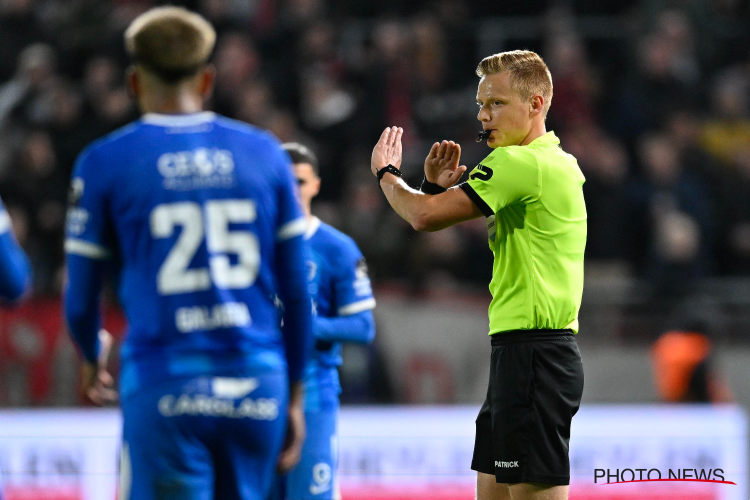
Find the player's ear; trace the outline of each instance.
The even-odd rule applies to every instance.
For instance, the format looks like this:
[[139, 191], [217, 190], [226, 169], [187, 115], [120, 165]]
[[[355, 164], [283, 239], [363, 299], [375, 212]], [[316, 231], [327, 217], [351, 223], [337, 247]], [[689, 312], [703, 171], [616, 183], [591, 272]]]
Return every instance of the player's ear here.
[[543, 112], [544, 106], [544, 99], [541, 95], [537, 94], [532, 97], [531, 102], [530, 113], [530, 117], [534, 117], [538, 115]]
[[200, 92], [204, 100], [208, 100], [212, 96], [214, 89], [216, 72], [215, 65], [209, 64], [202, 70], [199, 84], [200, 88]]
[[313, 197], [317, 196], [319, 193], [321, 185], [321, 181], [319, 177], [316, 177], [313, 181], [312, 180], [313, 184], [314, 194], [311, 196]]

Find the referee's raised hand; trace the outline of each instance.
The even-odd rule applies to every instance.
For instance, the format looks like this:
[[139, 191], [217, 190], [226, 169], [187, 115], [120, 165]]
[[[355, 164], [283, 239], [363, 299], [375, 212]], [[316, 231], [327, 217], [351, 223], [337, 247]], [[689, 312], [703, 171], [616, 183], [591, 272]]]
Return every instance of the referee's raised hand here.
[[442, 141], [442, 143], [434, 143], [425, 161], [424, 166], [425, 176], [427, 181], [447, 189], [451, 187], [458, 182], [468, 167], [459, 164], [461, 151], [460, 145], [452, 141]]
[[388, 127], [383, 132], [378, 142], [373, 149], [371, 160], [371, 170], [374, 175], [377, 175], [377, 171], [390, 164], [399, 169], [400, 169], [402, 158], [402, 147], [401, 138], [403, 134], [403, 128], [397, 127]]

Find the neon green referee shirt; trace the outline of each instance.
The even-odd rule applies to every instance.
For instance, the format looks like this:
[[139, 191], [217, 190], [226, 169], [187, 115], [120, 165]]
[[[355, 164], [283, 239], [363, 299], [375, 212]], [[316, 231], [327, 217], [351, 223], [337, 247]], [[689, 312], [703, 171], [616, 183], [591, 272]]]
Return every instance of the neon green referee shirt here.
[[571, 329], [578, 332], [578, 317], [583, 287], [584, 252], [587, 232], [587, 215], [581, 187], [585, 180], [575, 158], [561, 149], [559, 140], [553, 132], [549, 132], [525, 146], [498, 147], [471, 172], [469, 180], [460, 186], [487, 218], [489, 244], [494, 254], [493, 275], [490, 285], [492, 300], [489, 309], [489, 334], [521, 329]]

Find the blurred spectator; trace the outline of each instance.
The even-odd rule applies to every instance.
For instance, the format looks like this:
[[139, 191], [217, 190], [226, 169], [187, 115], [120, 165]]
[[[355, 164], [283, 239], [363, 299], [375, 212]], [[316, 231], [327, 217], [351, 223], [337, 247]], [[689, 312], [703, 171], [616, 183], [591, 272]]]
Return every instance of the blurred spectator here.
[[55, 46], [61, 55], [61, 65], [66, 73], [79, 75], [86, 61], [96, 52], [106, 49], [113, 51], [121, 42], [121, 31], [124, 26], [116, 26], [111, 23], [113, 2], [94, 0], [49, 0], [40, 5], [42, 23], [49, 36], [55, 40]]
[[445, 56], [447, 49], [442, 27], [434, 17], [428, 16], [420, 16], [413, 22], [414, 46], [414, 56], [415, 89], [419, 92], [428, 92], [443, 89], [446, 84], [447, 62]]
[[750, 151], [750, 70], [744, 67], [736, 67], [718, 76], [714, 83], [711, 94], [714, 111], [714, 117], [708, 120], [704, 127], [701, 140], [703, 147], [727, 167], [735, 167], [737, 162]]
[[471, 8], [473, 4], [467, 0], [439, 0], [436, 4], [434, 11], [438, 18], [440, 32], [443, 42], [441, 51], [445, 60], [445, 81], [449, 88], [461, 88], [476, 82], [474, 71], [478, 62], [477, 58], [477, 38], [471, 15]]
[[461, 231], [454, 227], [445, 230], [429, 233], [418, 233], [409, 243], [409, 249], [410, 261], [408, 266], [411, 284], [415, 292], [422, 293], [429, 291], [434, 292], [441, 289], [455, 291], [458, 285], [459, 277], [456, 272], [455, 263], [465, 260], [466, 244], [465, 238], [461, 238]]
[[[298, 69], [300, 80], [299, 94], [302, 120], [308, 128], [319, 133], [328, 131], [349, 119], [356, 110], [356, 102], [352, 94], [344, 88], [345, 71], [343, 60], [339, 58], [335, 45], [336, 35], [333, 25], [328, 22], [317, 22], [312, 24], [304, 31], [299, 50], [301, 58]], [[346, 131], [340, 130], [336, 135], [346, 137]]]
[[670, 54], [669, 63], [672, 74], [682, 83], [686, 85], [694, 85], [698, 83], [700, 76], [700, 69], [695, 49], [693, 29], [689, 17], [682, 10], [665, 10], [659, 15], [657, 29], [658, 36], [662, 38], [669, 49]]
[[387, 125], [396, 124], [404, 128], [404, 149], [408, 150], [413, 141], [411, 78], [411, 70], [409, 58], [411, 46], [410, 32], [404, 23], [390, 20], [377, 23], [371, 33], [372, 37], [368, 64], [363, 70], [361, 77], [362, 91], [361, 107], [358, 113], [358, 127], [362, 128], [362, 136], [367, 137], [377, 137]]
[[600, 264], [621, 264], [628, 254], [628, 241], [627, 232], [622, 230], [627, 217], [627, 203], [625, 187], [630, 168], [627, 152], [621, 143], [607, 136], [603, 131], [585, 120], [571, 126], [568, 132], [562, 135], [561, 142], [566, 151], [575, 156], [586, 179], [583, 187], [588, 217], [588, 233], [586, 253], [588, 259], [596, 261]]
[[710, 190], [714, 198], [718, 197], [722, 176], [726, 173], [720, 170], [720, 166], [714, 158], [702, 147], [701, 140], [702, 129], [703, 125], [696, 111], [692, 109], [685, 108], [673, 110], [669, 114], [666, 121], [665, 132], [669, 140], [677, 149], [680, 163], [684, 165], [686, 170], [697, 176]]
[[341, 225], [346, 233], [352, 237], [360, 247], [365, 249], [367, 259], [373, 280], [377, 281], [398, 279], [402, 281], [407, 275], [409, 264], [404, 257], [407, 253], [406, 233], [414, 230], [392, 211], [385, 210], [382, 193], [364, 167], [369, 164], [369, 158], [362, 157], [353, 161], [344, 188], [345, 197], [343, 207], [341, 211], [343, 218]]
[[750, 150], [746, 150], [743, 154], [735, 155], [735, 170], [726, 177], [721, 199], [723, 208], [720, 219], [724, 225], [720, 245], [722, 269], [724, 274], [735, 275], [750, 275]]
[[214, 110], [228, 116], [234, 116], [238, 105], [237, 92], [244, 84], [250, 81], [258, 74], [261, 64], [261, 60], [251, 40], [245, 35], [239, 32], [231, 32], [219, 36], [213, 60], [216, 67], [217, 75], [216, 79], [217, 83], [214, 95]]
[[699, 325], [683, 330], [674, 330], [664, 333], [654, 344], [651, 351], [656, 387], [661, 400], [673, 403], [724, 403], [732, 400], [732, 396], [726, 383], [716, 372], [712, 358], [712, 344], [703, 327]]
[[254, 16], [261, 10], [262, 2], [255, 0], [198, 0], [198, 9], [213, 25], [217, 31], [226, 31], [232, 29], [239, 29], [246, 28]]
[[608, 127], [615, 134], [628, 141], [633, 141], [644, 132], [658, 128], [671, 110], [687, 106], [695, 106], [699, 101], [699, 90], [690, 70], [690, 63], [687, 70], [680, 61], [683, 54], [673, 38], [658, 32], [650, 34], [639, 41], [638, 54], [638, 72], [627, 80], [612, 103], [613, 107], [608, 120]]
[[[641, 265], [641, 270], [654, 281], [656, 298], [666, 300], [677, 298], [689, 293], [696, 283], [712, 269], [712, 208], [708, 192], [695, 176], [685, 170], [680, 161], [678, 149], [664, 134], [648, 134], [639, 141], [639, 154], [643, 172], [642, 177], [630, 185], [631, 234], [629, 239], [632, 243], [630, 250]], [[647, 225], [641, 225], [640, 221], [648, 221]]]
[[63, 175], [69, 177], [76, 157], [87, 144], [96, 137], [96, 131], [84, 122], [84, 105], [82, 92], [70, 82], [61, 79], [56, 84], [53, 90], [54, 102], [49, 126], [49, 130]]
[[273, 102], [273, 97], [270, 85], [266, 82], [260, 79], [256, 79], [243, 84], [237, 90], [235, 109], [235, 114], [237, 118], [248, 123], [263, 127], [268, 127], [271, 119], [275, 112]]
[[583, 126], [593, 124], [597, 119], [595, 107], [598, 101], [601, 90], [599, 78], [594, 69], [589, 65], [583, 41], [573, 35], [568, 34], [563, 36], [558, 36], [549, 41], [547, 60], [554, 79], [554, 94], [553, 101], [554, 105], [550, 108], [548, 120], [552, 128]]
[[[407, 139], [413, 144], [417, 140], [426, 138], [438, 140], [449, 138], [456, 140], [472, 140], [479, 126], [476, 117], [475, 95], [476, 91], [476, 76], [472, 77], [474, 68], [470, 68], [460, 79], [450, 61], [456, 61], [455, 48], [448, 43], [448, 33], [444, 27], [449, 21], [430, 15], [424, 14], [415, 18], [412, 26], [414, 49], [411, 56], [414, 66], [411, 85], [414, 102], [413, 109], [414, 130], [406, 130], [412, 133]], [[410, 166], [421, 176], [424, 155], [418, 146], [405, 149], [405, 172], [410, 172]], [[458, 32], [452, 36], [461, 36]], [[427, 148], [429, 143], [424, 141]], [[447, 7], [442, 7], [450, 12]]]
[[7, 126], [11, 120], [21, 125], [42, 125], [48, 122], [51, 114], [51, 99], [50, 91], [54, 83], [56, 58], [53, 49], [48, 45], [39, 43], [31, 45], [23, 50], [18, 57], [18, 68], [12, 80], [0, 87], [0, 128]]
[[266, 127], [277, 137], [283, 142], [299, 142], [304, 144], [308, 144], [314, 147], [315, 141], [300, 129], [296, 116], [290, 110], [278, 110], [271, 113], [266, 122]]
[[63, 260], [62, 242], [67, 187], [67, 176], [58, 167], [58, 162], [51, 136], [45, 131], [32, 131], [26, 138], [18, 158], [18, 168], [6, 184], [5, 198], [9, 204], [22, 209], [28, 218], [28, 237], [26, 237], [26, 248], [35, 270], [34, 277], [34, 291], [55, 295], [60, 293], [59, 273]]
[[11, 78], [16, 69], [16, 59], [23, 49], [36, 42], [47, 41], [47, 37], [39, 26], [36, 16], [36, 0], [3, 0], [0, 4], [0, 82], [4, 82]]
[[123, 70], [112, 57], [105, 55], [97, 55], [88, 60], [85, 66], [83, 77], [83, 86], [89, 100], [97, 100], [104, 94], [114, 89], [124, 81], [124, 77]]

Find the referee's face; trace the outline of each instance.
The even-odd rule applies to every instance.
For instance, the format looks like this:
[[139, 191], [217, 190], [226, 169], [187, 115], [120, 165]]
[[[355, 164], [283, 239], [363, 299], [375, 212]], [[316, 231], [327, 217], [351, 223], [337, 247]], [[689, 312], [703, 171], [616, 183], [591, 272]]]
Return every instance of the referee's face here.
[[482, 123], [483, 131], [492, 130], [486, 144], [493, 148], [515, 145], [520, 145], [530, 132], [532, 127], [532, 106], [530, 102], [523, 100], [519, 92], [513, 89], [510, 84], [510, 74], [506, 72], [482, 76], [478, 86], [477, 101], [479, 108], [477, 119]]

